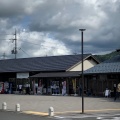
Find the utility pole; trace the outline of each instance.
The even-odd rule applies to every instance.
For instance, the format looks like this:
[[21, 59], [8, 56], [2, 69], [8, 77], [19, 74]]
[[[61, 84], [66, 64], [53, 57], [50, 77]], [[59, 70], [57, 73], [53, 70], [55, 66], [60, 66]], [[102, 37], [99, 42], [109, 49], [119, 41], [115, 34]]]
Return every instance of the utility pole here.
[[14, 34], [15, 38], [13, 39], [9, 39], [15, 41], [15, 48], [10, 52], [13, 54], [15, 54], [15, 60], [17, 57], [17, 33], [15, 28], [15, 33]]
[[16, 30], [15, 28], [15, 35], [14, 33], [15, 37], [15, 40], [14, 38], [15, 42], [15, 60], [17, 56], [17, 39], [16, 34], [17, 36]]

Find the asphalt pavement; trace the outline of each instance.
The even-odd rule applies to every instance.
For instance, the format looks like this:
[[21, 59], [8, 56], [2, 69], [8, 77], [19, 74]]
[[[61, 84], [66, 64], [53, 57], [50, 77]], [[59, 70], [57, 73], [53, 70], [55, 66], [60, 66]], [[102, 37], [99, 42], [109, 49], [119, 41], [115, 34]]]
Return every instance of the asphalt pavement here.
[[54, 118], [64, 120], [120, 120], [120, 114], [119, 113], [115, 114], [115, 113], [110, 114], [112, 113], [107, 114], [109, 113], [105, 114], [101, 114], [95, 113], [97, 114], [74, 114], [62, 116], [63, 115], [59, 116], [54, 116]]
[[62, 116], [56, 116], [52, 117], [46, 116], [42, 117], [44, 116], [34, 115], [30, 115], [19, 112], [8, 111], [4, 111], [0, 110], [0, 120], [120, 120], [120, 114], [80, 114], [76, 115]]
[[47, 117], [43, 117], [36, 115], [32, 115], [24, 114], [19, 112], [7, 111], [0, 111], [0, 120], [50, 120], [53, 118]]
[[[0, 94], [0, 109], [2, 109], [2, 103], [5, 102], [7, 103], [7, 111], [15, 111], [15, 106], [18, 102], [20, 105], [20, 112], [23, 113], [33, 115], [44, 116], [48, 116], [48, 110], [51, 106], [54, 108], [55, 116], [68, 115], [73, 114], [77, 115], [82, 113], [82, 99], [81, 97], [69, 96], [53, 96], [35, 95], [24, 95], [6, 94]], [[91, 114], [96, 113], [94, 114], [100, 113], [109, 114], [113, 113], [115, 114], [120, 113], [120, 98], [115, 101], [114, 102], [114, 98], [95, 97], [84, 97], [84, 110], [85, 114]]]

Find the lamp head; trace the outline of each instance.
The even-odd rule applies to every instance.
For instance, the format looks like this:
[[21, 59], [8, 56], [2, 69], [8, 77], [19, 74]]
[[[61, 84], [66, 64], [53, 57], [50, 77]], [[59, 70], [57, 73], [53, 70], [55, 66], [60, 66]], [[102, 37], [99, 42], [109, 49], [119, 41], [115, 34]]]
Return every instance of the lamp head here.
[[85, 31], [87, 29], [79, 29], [79, 31]]

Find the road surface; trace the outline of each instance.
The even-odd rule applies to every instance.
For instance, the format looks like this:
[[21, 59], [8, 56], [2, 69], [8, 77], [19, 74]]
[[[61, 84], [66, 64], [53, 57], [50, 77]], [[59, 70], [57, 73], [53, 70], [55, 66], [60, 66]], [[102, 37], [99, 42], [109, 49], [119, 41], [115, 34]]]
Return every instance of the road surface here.
[[6, 111], [2, 111], [1, 109], [0, 114], [0, 120], [120, 120], [120, 114], [89, 114], [91, 115], [87, 114], [88, 115], [84, 114], [85, 115], [81, 114], [76, 114], [68, 116], [67, 115], [63, 116], [53, 116], [55, 117], [44, 116], [44, 117], [37, 115], [24, 114], [19, 112]]

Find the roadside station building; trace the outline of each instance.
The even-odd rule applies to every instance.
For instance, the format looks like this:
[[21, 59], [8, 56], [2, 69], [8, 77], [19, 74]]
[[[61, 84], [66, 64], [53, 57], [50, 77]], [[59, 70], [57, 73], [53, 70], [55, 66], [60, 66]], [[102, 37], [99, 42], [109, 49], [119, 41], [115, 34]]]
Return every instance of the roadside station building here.
[[[27, 89], [25, 88], [30, 88], [34, 95], [35, 94], [65, 94], [75, 94], [78, 92], [79, 94], [79, 89], [77, 92], [77, 86], [80, 87], [81, 83], [80, 70], [81, 72], [81, 55], [64, 55], [60, 56], [52, 56], [40, 57], [28, 58], [12, 59], [0, 60], [0, 82], [9, 83], [8, 88], [8, 93], [13, 93], [16, 91], [23, 92], [21, 93], [26, 93]], [[97, 61], [95, 57], [94, 57], [90, 54], [84, 54], [84, 70], [86, 70], [98, 64], [99, 62]], [[87, 83], [85, 80], [85, 85], [86, 87]]]

